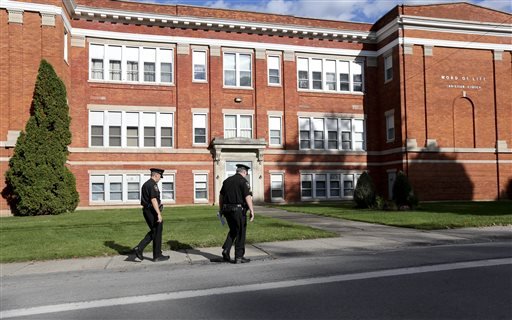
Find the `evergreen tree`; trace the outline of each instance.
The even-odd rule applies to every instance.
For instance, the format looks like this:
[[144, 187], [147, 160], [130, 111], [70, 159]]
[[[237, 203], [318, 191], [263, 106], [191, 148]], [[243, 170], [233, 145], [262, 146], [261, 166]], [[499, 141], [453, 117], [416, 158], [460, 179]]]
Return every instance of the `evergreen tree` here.
[[376, 206], [376, 195], [375, 186], [372, 179], [370, 175], [366, 171], [359, 177], [354, 193], [354, 200], [358, 208], [370, 208]]
[[410, 208], [414, 208], [418, 204], [418, 200], [414, 193], [411, 185], [406, 175], [400, 170], [397, 174], [395, 181], [393, 185], [393, 200], [399, 208], [406, 206]]
[[25, 131], [20, 134], [15, 147], [14, 153], [9, 162], [9, 168], [6, 174], [6, 180], [11, 190], [12, 208], [15, 215], [38, 215], [57, 214], [72, 211], [76, 208], [79, 198], [76, 188], [75, 177], [65, 165], [68, 154], [67, 146], [71, 143], [69, 108], [67, 104], [65, 85], [57, 75], [52, 67], [46, 60], [42, 60], [39, 69], [33, 97], [31, 115], [26, 125]]

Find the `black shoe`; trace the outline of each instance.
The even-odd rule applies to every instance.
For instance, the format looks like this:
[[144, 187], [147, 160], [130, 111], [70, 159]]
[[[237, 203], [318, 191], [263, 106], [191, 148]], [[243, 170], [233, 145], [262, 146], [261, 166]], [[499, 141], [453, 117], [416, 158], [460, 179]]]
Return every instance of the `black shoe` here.
[[222, 256], [224, 261], [229, 262], [230, 260], [230, 258], [229, 251], [225, 250], [222, 251]]
[[142, 261], [144, 259], [142, 249], [141, 251], [139, 247], [135, 247], [134, 249], [133, 247], [133, 250], [135, 254], [136, 257]]
[[153, 259], [153, 262], [159, 262], [166, 261], [170, 259], [170, 256], [168, 256], [162, 255], [158, 257]]
[[251, 260], [247, 258], [243, 257], [241, 258], [236, 258], [234, 262], [236, 264], [245, 263], [249, 263]]

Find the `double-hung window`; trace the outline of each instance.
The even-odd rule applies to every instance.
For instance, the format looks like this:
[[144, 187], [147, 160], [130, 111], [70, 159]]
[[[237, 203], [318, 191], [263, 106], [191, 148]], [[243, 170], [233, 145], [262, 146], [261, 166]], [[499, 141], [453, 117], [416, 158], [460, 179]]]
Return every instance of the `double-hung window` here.
[[90, 79], [104, 80], [104, 57], [105, 45], [97, 45], [91, 44], [89, 49], [90, 49], [89, 55], [91, 60], [90, 65], [91, 63]]
[[267, 59], [268, 82], [269, 85], [281, 85], [280, 56], [268, 56]]
[[205, 172], [205, 174], [201, 173], [202, 174], [194, 174], [194, 199], [197, 200], [208, 200], [208, 176]]
[[223, 59], [224, 81], [224, 85], [230, 87], [252, 87], [252, 61], [251, 63], [252, 56], [251, 54], [239, 53], [231, 53], [225, 52]]
[[109, 146], [112, 147], [121, 147], [121, 140], [122, 142], [121, 133], [121, 121], [122, 113], [120, 112], [109, 112], [108, 122], [108, 126]]
[[144, 82], [156, 82], [156, 48], [143, 48], [143, 68], [144, 76], [143, 78]]
[[281, 131], [282, 133], [281, 124], [281, 117], [277, 116], [269, 116], [269, 145], [274, 146], [281, 146], [282, 144]]
[[364, 74], [363, 76], [364, 64], [361, 60], [344, 60], [303, 57], [297, 58], [297, 68], [298, 90], [311, 90], [329, 92], [342, 92], [346, 93], [363, 92]]
[[384, 70], [385, 68], [384, 76], [385, 82], [391, 81], [393, 77], [393, 72], [392, 55], [389, 55], [384, 58]]
[[393, 142], [395, 139], [395, 133], [394, 114], [394, 110], [390, 110], [385, 113], [386, 127], [386, 136], [387, 142]]
[[173, 81], [173, 51], [170, 49], [164, 49], [160, 48], [158, 56], [160, 64], [160, 82], [165, 83], [172, 83]]
[[127, 63], [126, 67], [127, 77], [127, 81], [139, 81], [139, 48], [137, 47], [126, 47], [126, 59]]
[[139, 113], [137, 112], [127, 112], [126, 115], [126, 146], [129, 147], [138, 147], [139, 145]]
[[193, 61], [193, 81], [205, 82], [206, 80], [206, 51], [198, 50], [194, 50], [192, 59]]
[[172, 147], [173, 145], [173, 114], [169, 113], [161, 113], [160, 116], [160, 143], [161, 147]]
[[206, 133], [206, 126], [207, 114], [194, 114], [193, 117], [193, 135], [194, 137], [193, 144], [206, 144], [207, 140]]
[[122, 70], [121, 66], [122, 56], [122, 47], [120, 46], [107, 46], [107, 54], [109, 73], [109, 80], [121, 81], [122, 79]]
[[300, 149], [340, 150], [365, 150], [365, 140], [364, 119], [347, 119], [331, 117], [327, 118], [309, 117], [299, 117], [299, 141]]
[[90, 137], [90, 145], [96, 147], [100, 147], [104, 146], [104, 111], [91, 111], [89, 114]]
[[235, 115], [224, 115], [224, 138], [233, 138], [237, 137], [244, 138], [252, 138], [252, 115]]
[[284, 173], [271, 173], [270, 178], [270, 185], [271, 201], [283, 201], [284, 199]]

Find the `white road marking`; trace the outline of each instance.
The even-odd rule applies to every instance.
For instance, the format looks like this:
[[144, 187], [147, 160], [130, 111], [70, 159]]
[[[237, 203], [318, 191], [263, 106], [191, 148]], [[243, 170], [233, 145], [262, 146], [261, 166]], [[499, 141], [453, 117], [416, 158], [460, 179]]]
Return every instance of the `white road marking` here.
[[124, 305], [191, 298], [207, 296], [275, 289], [300, 286], [367, 279], [395, 276], [462, 269], [495, 266], [512, 264], [512, 258], [506, 258], [502, 259], [493, 259], [477, 261], [451, 263], [407, 268], [401, 268], [386, 270], [341, 275], [293, 280], [235, 286], [196, 290], [192, 290], [155, 294], [95, 300], [90, 301], [60, 304], [0, 311], [0, 319], [4, 319], [17, 317], [61, 312], [106, 307], [119, 306]]

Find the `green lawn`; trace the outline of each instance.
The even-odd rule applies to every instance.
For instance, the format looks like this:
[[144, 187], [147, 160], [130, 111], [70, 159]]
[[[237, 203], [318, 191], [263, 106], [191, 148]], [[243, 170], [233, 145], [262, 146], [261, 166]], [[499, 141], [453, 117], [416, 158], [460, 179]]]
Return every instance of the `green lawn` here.
[[438, 229], [493, 226], [496, 225], [512, 225], [512, 202], [508, 201], [494, 201], [490, 202], [436, 202], [422, 203], [418, 209], [411, 211], [391, 211], [365, 210], [354, 209], [354, 202], [310, 204], [287, 205], [275, 206], [289, 211], [309, 213], [319, 215], [380, 224], [403, 227], [429, 230]]
[[[15, 217], [0, 217], [0, 262], [8, 262], [94, 256], [103, 256], [127, 253], [142, 239], [148, 230], [140, 209], [114, 209], [108, 210], [81, 211], [55, 216]], [[221, 246], [228, 230], [227, 225], [222, 227], [216, 216], [217, 207], [209, 206], [191, 206], [189, 207], [167, 207], [163, 213], [164, 219], [163, 249], [176, 249]], [[257, 216], [254, 222], [248, 224], [247, 242], [251, 243], [297, 239], [306, 239], [336, 236], [333, 233], [293, 224], [280, 220]], [[151, 252], [151, 244], [145, 249]]]

